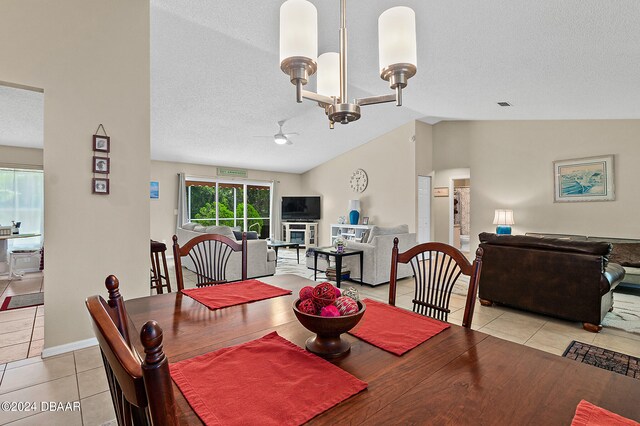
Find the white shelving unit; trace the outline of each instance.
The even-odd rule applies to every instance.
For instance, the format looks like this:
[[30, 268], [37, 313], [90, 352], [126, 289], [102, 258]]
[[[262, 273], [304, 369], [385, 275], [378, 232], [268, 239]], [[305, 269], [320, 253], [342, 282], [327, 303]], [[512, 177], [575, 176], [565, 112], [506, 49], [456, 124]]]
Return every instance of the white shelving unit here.
[[344, 240], [350, 240], [358, 242], [362, 242], [362, 236], [365, 231], [372, 228], [373, 225], [361, 225], [339, 224], [331, 224], [331, 244], [333, 245], [336, 238], [340, 237]]
[[318, 222], [282, 222], [282, 240], [289, 242], [298, 243], [302, 246], [308, 248], [317, 246], [317, 235]]

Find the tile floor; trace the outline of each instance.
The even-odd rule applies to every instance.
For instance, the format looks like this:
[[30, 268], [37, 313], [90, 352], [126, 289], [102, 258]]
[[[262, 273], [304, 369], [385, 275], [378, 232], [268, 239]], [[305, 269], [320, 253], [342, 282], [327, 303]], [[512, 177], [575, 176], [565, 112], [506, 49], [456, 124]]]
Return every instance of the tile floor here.
[[[40, 306], [0, 312], [0, 364], [31, 357], [40, 357], [44, 340], [44, 306]], [[4, 301], [6, 297], [39, 292], [43, 291], [43, 278], [42, 273], [27, 274], [21, 279], [0, 279], [0, 306]]]
[[[66, 425], [115, 425], [114, 414], [98, 347], [92, 347], [43, 360], [38, 356], [16, 361], [0, 361], [0, 401], [73, 401], [80, 401], [80, 410], [64, 412], [0, 412], [0, 424], [23, 425], [39, 424]], [[579, 324], [527, 313], [503, 307], [484, 307], [478, 304], [475, 311], [473, 328], [494, 336], [560, 355], [573, 339], [640, 357], [640, 336], [612, 329], [605, 329], [597, 334], [584, 331]], [[35, 329], [42, 326], [38, 319], [43, 317], [44, 311], [36, 308], [27, 308], [17, 311], [0, 313], [0, 326], [15, 322], [19, 329], [30, 327], [34, 336]], [[404, 279], [398, 286], [397, 304], [402, 307], [411, 308], [412, 280]], [[388, 285], [375, 287], [354, 285], [359, 289], [361, 295], [383, 301], [388, 299]], [[452, 295], [450, 322], [457, 324], [461, 323], [465, 300], [463, 296]], [[4, 298], [6, 291], [17, 291], [19, 284], [5, 284], [1, 286]], [[185, 276], [185, 287], [195, 287], [195, 282], [188, 272]], [[39, 350], [35, 339], [29, 346], [34, 348], [34, 354]], [[615, 294], [616, 299], [636, 296]], [[30, 347], [19, 352], [24, 357]], [[175, 283], [174, 272], [170, 271], [172, 283]], [[307, 271], [300, 264], [302, 273], [306, 276]], [[22, 342], [10, 346], [26, 345]], [[1, 328], [0, 333], [7, 334], [5, 330]]]

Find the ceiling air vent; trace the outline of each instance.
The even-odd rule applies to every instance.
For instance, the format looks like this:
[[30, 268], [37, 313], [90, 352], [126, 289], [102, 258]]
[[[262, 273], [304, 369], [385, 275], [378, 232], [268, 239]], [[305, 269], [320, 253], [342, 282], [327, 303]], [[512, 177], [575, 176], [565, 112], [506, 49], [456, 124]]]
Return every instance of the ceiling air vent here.
[[496, 103], [499, 104], [497, 105], [504, 107], [508, 107], [512, 105], [508, 102], [504, 101]]

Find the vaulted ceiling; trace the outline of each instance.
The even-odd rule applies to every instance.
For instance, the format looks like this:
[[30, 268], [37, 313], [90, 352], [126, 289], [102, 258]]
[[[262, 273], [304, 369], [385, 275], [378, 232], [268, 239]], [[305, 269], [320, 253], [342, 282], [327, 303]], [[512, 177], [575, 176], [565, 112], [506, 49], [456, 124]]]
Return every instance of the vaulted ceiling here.
[[[633, 0], [602, 1], [598, 0], [535, 1], [513, 0], [348, 0], [347, 5], [347, 26], [349, 34], [349, 97], [392, 93], [378, 75], [377, 18], [386, 8], [407, 4], [416, 11], [418, 40], [418, 74], [408, 82], [402, 109], [389, 104], [364, 107], [361, 120], [329, 131], [325, 113], [312, 102], [295, 103], [294, 88], [279, 68], [279, 8], [283, 0], [189, 0], [151, 0], [151, 79], [152, 83], [151, 154], [153, 159], [292, 172], [305, 171], [416, 118], [433, 123], [440, 120], [585, 119], [640, 118], [640, 2]], [[320, 53], [338, 50], [339, 0], [311, 0], [318, 9]], [[278, 120], [287, 119], [283, 131], [301, 133], [292, 138], [294, 145], [278, 146], [271, 139], [253, 136], [276, 134]], [[498, 107], [498, 101], [509, 101], [512, 107]], [[1, 105], [5, 101], [0, 93], [0, 113], [7, 111]], [[0, 126], [0, 144], [5, 140]]]

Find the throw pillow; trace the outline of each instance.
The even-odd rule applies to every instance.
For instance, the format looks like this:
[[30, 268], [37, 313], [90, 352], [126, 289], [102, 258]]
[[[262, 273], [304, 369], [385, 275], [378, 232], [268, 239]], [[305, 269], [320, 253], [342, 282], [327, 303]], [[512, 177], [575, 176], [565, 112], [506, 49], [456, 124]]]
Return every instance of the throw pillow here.
[[217, 226], [213, 225], [215, 226], [210, 226], [206, 228], [204, 232], [212, 234], [217, 234], [222, 235], [229, 238], [233, 240], [235, 240], [235, 236], [230, 227], [226, 226]]
[[372, 243], [374, 238], [379, 235], [390, 235], [405, 234], [409, 232], [408, 225], [401, 225], [394, 227], [382, 227], [374, 225], [370, 230], [368, 243]]
[[196, 225], [192, 230], [195, 232], [199, 232], [203, 233], [206, 232], [206, 227], [205, 227], [201, 225]]
[[622, 266], [636, 267], [640, 267], [640, 243], [614, 243], [612, 252], [609, 256], [609, 262], [618, 264]]
[[198, 226], [198, 224], [196, 223], [190, 222], [182, 225], [182, 229], [193, 231], [196, 226]]
[[[246, 237], [247, 240], [256, 240], [258, 239], [258, 235], [256, 231], [248, 231]], [[242, 231], [233, 229], [233, 233], [237, 241], [241, 241], [242, 239]]]

